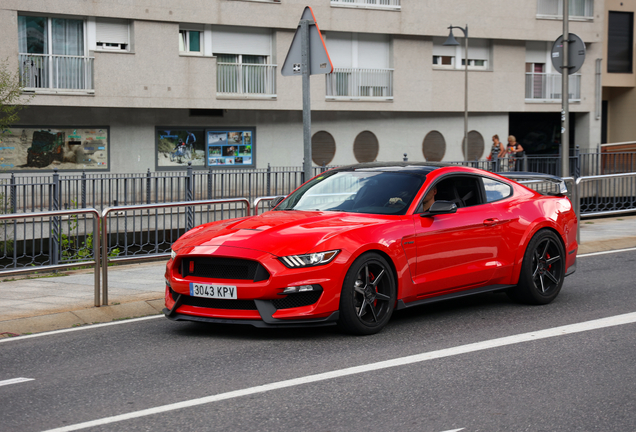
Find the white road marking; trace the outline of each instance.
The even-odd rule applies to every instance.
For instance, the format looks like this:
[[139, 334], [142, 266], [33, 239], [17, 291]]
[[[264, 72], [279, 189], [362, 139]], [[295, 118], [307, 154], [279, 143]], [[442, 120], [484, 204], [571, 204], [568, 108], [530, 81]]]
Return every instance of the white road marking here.
[[32, 381], [35, 379], [29, 378], [24, 378], [20, 377], [22, 378], [17, 378], [1, 381], [0, 382], [0, 386], [2, 386], [20, 383], [25, 382]]
[[456, 429], [445, 431], [443, 432], [458, 432], [463, 430], [466, 428], [459, 428], [461, 429]]
[[44, 432], [65, 432], [79, 430], [167, 412], [260, 393], [343, 377], [351, 375], [401, 366], [447, 357], [516, 344], [572, 334], [621, 325], [636, 323], [636, 312], [542, 330], [500, 338], [429, 352], [358, 366], [257, 386], [156, 407], [53, 429]]
[[105, 323], [97, 324], [93, 324], [84, 326], [58, 330], [34, 334], [0, 339], [0, 343], [2, 343], [19, 340], [23, 340], [31, 338], [46, 336], [70, 332], [94, 329], [109, 326], [124, 324], [132, 322], [136, 322], [141, 321], [152, 319], [165, 317], [165, 314], [154, 315], [145, 317], [122, 320]]
[[577, 258], [584, 257], [600, 255], [616, 253], [624, 252], [629, 251], [635, 251], [636, 249], [636, 248], [626, 248], [628, 249], [623, 249], [607, 251], [583, 254], [581, 255], [577, 255]]

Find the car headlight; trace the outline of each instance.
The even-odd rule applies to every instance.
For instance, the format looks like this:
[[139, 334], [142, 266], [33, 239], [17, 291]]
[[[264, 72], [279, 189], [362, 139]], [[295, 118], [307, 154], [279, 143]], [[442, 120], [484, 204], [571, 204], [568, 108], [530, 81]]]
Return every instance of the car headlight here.
[[280, 257], [279, 259], [287, 268], [299, 268], [317, 266], [326, 264], [333, 260], [340, 251], [338, 250], [333, 250], [331, 251], [320, 252], [302, 255], [295, 255]]
[[177, 255], [177, 253], [173, 250], [171, 248], [171, 259], [175, 259]]

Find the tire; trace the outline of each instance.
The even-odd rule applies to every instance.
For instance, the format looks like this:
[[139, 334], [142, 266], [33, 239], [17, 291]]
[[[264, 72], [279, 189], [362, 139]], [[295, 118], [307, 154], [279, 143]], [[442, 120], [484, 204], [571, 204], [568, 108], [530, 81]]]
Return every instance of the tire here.
[[349, 269], [344, 280], [340, 301], [340, 309], [339, 327], [347, 333], [359, 335], [368, 335], [377, 333], [385, 327], [391, 317], [396, 301], [396, 283], [391, 267], [383, 257], [376, 253], [366, 253], [356, 259]]
[[562, 287], [565, 276], [565, 262], [566, 258], [563, 246], [558, 236], [550, 230], [541, 230], [531, 239], [523, 259], [518, 285], [508, 291], [508, 295], [514, 300], [525, 304], [542, 305], [552, 302], [558, 295]]

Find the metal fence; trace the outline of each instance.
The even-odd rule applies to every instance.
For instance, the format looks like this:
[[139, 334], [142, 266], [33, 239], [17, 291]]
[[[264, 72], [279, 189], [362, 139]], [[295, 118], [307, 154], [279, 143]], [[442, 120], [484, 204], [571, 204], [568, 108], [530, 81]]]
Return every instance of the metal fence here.
[[340, 98], [376, 98], [389, 100], [393, 98], [393, 69], [371, 69], [349, 68], [337, 68], [331, 73], [326, 75], [326, 96], [333, 99]]
[[[560, 101], [562, 89], [562, 75], [557, 73], [548, 73], [526, 72], [525, 91], [525, 100], [550, 101]], [[581, 74], [571, 74], [569, 77], [568, 87], [569, 91], [569, 101], [581, 101]]]
[[612, 174], [596, 176], [579, 177], [576, 181], [578, 195], [578, 199], [575, 204], [577, 207], [577, 214], [581, 217], [590, 217], [600, 215], [614, 215], [636, 211], [636, 172], [628, 173]]
[[83, 90], [94, 91], [93, 76], [93, 67], [94, 57], [46, 54], [19, 54], [20, 75], [21, 79], [21, 86], [27, 89], [48, 89]]
[[[144, 256], [157, 256], [168, 253], [171, 245], [183, 232], [201, 223], [249, 215], [240, 204], [225, 202], [196, 207], [201, 200], [230, 200], [240, 198], [254, 204], [254, 214], [269, 210], [274, 197], [288, 194], [304, 182], [302, 167], [243, 170], [219, 170], [195, 171], [190, 167], [184, 172], [148, 172], [144, 174], [60, 174], [56, 172], [47, 176], [17, 176], [13, 174], [0, 176], [0, 212], [5, 215], [69, 211], [66, 215], [37, 221], [20, 219], [0, 219], [0, 271], [38, 266], [77, 264], [90, 259], [95, 238], [90, 227], [90, 217], [85, 214], [84, 209], [108, 210], [107, 236], [105, 240], [106, 254], [112, 259], [131, 259]], [[636, 210], [636, 152], [577, 154], [570, 156], [570, 172], [573, 178], [583, 179], [577, 185], [580, 214], [584, 217]], [[453, 162], [496, 172], [528, 171], [560, 176], [560, 159], [553, 157], [542, 156], [517, 159], [505, 159]], [[173, 203], [191, 202], [190, 206], [174, 208]], [[328, 167], [314, 167], [315, 175]], [[622, 169], [630, 172], [615, 176]]]
[[240, 96], [255, 95], [271, 97], [276, 97], [276, 71], [277, 65], [271, 64], [254, 64], [232, 63], [217, 63], [217, 93], [224, 95], [233, 95]]

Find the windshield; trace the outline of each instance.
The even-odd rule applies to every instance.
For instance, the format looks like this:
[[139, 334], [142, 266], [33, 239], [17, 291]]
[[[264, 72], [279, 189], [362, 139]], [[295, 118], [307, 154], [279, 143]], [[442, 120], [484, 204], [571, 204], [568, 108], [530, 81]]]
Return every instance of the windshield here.
[[413, 173], [393, 172], [347, 171], [327, 173], [314, 179], [287, 197], [275, 210], [338, 211], [359, 213], [400, 215], [404, 215], [412, 201], [424, 182], [425, 175]]

